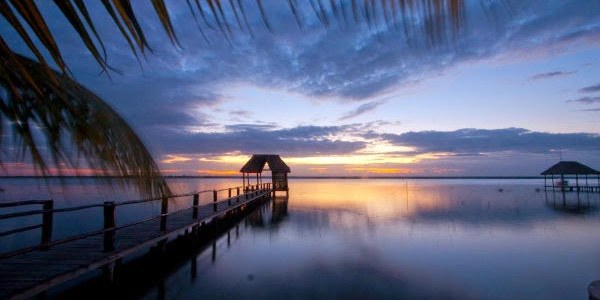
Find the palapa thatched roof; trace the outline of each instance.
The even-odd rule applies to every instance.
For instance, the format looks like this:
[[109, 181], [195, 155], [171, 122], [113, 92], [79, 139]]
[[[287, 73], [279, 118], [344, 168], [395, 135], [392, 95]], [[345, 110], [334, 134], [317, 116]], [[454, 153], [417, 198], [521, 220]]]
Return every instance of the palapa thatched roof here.
[[291, 171], [290, 169], [280, 157], [279, 155], [269, 154], [254, 154], [251, 158], [242, 168], [239, 172], [246, 173], [261, 173], [263, 170], [266, 163], [268, 162], [269, 168], [272, 172], [281, 173], [281, 172], [290, 173]]
[[574, 161], [561, 161], [551, 167], [545, 171], [540, 174], [543, 175], [575, 175], [596, 174], [600, 174], [600, 172], [578, 162]]

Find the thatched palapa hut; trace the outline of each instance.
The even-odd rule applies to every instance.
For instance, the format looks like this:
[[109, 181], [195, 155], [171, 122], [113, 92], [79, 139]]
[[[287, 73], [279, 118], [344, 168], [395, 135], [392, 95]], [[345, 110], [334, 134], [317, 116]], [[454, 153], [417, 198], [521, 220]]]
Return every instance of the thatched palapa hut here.
[[[244, 189], [250, 185], [250, 174], [256, 174], [256, 184], [262, 184], [262, 172], [265, 170], [270, 170], [272, 174], [272, 180], [273, 192], [278, 191], [286, 191], [286, 195], [289, 191], [287, 179], [287, 173], [291, 172], [290, 168], [286, 164], [279, 155], [269, 154], [254, 154], [248, 162], [244, 165], [240, 171], [243, 175], [243, 181]], [[269, 169], [264, 169], [267, 164]]]
[[[563, 191], [567, 190], [581, 192], [579, 191], [592, 192], [600, 192], [600, 172], [578, 162], [574, 161], [561, 161], [540, 174], [544, 176], [544, 187], [546, 188], [559, 189]], [[565, 175], [571, 176], [575, 175], [575, 185], [569, 185], [569, 181], [565, 180]], [[551, 185], [547, 185], [547, 176], [550, 176], [551, 181]], [[554, 181], [554, 175], [560, 176], [560, 181]], [[580, 179], [585, 181], [580, 186]], [[590, 176], [593, 180], [588, 180]], [[592, 183], [597, 180], [596, 184]]]

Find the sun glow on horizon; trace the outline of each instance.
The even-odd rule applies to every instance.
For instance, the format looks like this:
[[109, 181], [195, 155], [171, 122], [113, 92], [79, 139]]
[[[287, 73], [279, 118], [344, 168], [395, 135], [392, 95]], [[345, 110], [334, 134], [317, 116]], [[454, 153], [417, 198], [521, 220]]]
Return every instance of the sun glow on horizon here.
[[203, 170], [198, 170], [195, 172], [203, 175], [220, 176], [224, 176], [239, 175], [241, 171], [237, 170], [225, 170], [205, 169], [201, 169]]
[[[444, 157], [445, 153], [427, 153], [415, 154], [413, 150], [408, 147], [400, 147], [382, 143], [372, 143], [376, 145], [349, 154], [327, 155], [286, 156], [282, 154], [282, 159], [289, 165], [296, 175], [309, 175], [313, 174], [338, 176], [362, 174], [385, 175], [412, 175], [427, 172], [424, 168], [416, 166], [422, 161], [434, 160]], [[251, 155], [245, 155], [238, 152], [232, 152], [212, 156], [193, 154], [169, 154], [161, 162], [170, 166], [177, 165], [182, 173], [192, 173], [214, 176], [224, 176], [239, 175], [239, 169], [250, 159]], [[166, 173], [174, 174], [173, 168], [169, 167], [170, 172]]]
[[162, 160], [163, 163], [168, 164], [176, 163], [180, 162], [184, 162], [192, 160], [192, 158], [187, 157], [179, 155], [169, 154], [167, 154], [165, 159]]

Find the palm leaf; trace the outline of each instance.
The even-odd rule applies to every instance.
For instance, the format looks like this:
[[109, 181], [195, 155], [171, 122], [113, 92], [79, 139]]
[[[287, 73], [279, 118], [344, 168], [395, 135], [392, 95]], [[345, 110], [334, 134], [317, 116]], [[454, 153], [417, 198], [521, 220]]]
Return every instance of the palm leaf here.
[[[9, 91], [0, 101], [0, 116], [2, 122], [8, 121], [11, 125], [15, 136], [18, 140], [22, 153], [28, 153], [43, 175], [48, 175], [51, 163], [60, 170], [65, 165], [77, 168], [81, 165], [73, 157], [82, 156], [88, 166], [99, 171], [99, 175], [131, 178], [142, 192], [150, 196], [170, 195], [170, 191], [152, 157], [142, 142], [126, 122], [104, 101], [66, 75], [54, 73], [55, 82], [46, 76], [42, 65], [32, 60], [10, 52], [2, 40], [0, 46], [1, 61], [0, 68], [0, 84]], [[40, 138], [35, 136], [42, 134], [49, 152], [43, 154]], [[34, 89], [42, 91], [35, 93]], [[46, 156], [51, 156], [51, 162]]]

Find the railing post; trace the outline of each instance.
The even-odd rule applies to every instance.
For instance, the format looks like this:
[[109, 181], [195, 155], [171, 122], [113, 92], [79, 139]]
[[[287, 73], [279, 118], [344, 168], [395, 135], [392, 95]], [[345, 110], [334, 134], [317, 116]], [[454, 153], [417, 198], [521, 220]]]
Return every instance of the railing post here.
[[198, 212], [199, 198], [199, 194], [194, 194], [193, 197], [193, 219], [197, 219], [198, 217]]
[[41, 249], [45, 250], [48, 249], [48, 245], [51, 240], [53, 223], [53, 200], [46, 200], [43, 204], [43, 209], [44, 211], [42, 217], [42, 221], [41, 244]]
[[228, 198], [231, 198], [232, 196], [232, 190], [230, 187], [228, 190]]
[[215, 213], [217, 210], [217, 190], [213, 190], [213, 209]]
[[237, 192], [237, 196], [241, 195], [240, 194], [240, 188], [238, 187], [236, 188]]
[[115, 202], [111, 201], [107, 201], [109, 202], [104, 202], [104, 208], [103, 212], [104, 218], [104, 233], [103, 252], [109, 252], [114, 250], [115, 234], [115, 228], [116, 224], [115, 217]]
[[161, 202], [161, 211], [160, 226], [160, 230], [165, 232], [167, 224], [168, 204], [168, 198], [165, 196], [163, 196]]

